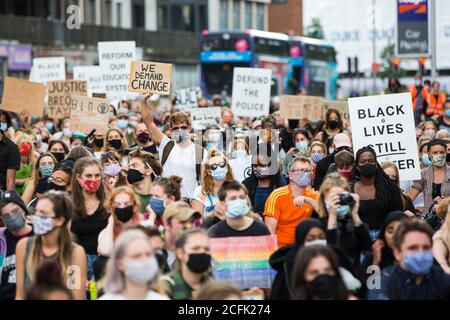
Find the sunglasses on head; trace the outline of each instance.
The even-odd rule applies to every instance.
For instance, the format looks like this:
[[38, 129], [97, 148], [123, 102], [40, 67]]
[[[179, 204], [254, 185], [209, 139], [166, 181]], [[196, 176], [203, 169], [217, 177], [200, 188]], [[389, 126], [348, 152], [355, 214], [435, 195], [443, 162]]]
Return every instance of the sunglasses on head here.
[[175, 131], [176, 130], [181, 130], [179, 129], [183, 130], [187, 130], [189, 128], [186, 126], [182, 126], [178, 127], [174, 127], [171, 129]]
[[213, 164], [208, 166], [213, 170], [215, 170], [219, 167], [224, 168], [226, 167], [226, 162], [222, 162], [218, 164]]

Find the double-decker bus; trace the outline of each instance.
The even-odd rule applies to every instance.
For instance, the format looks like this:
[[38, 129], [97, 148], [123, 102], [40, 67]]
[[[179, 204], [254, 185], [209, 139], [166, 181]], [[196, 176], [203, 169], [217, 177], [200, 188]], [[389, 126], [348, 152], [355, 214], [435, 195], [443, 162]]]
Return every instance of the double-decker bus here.
[[336, 100], [337, 81], [338, 77], [336, 58], [336, 53], [333, 45], [323, 40], [301, 37], [289, 37], [289, 48], [290, 62], [292, 73], [292, 78], [290, 82], [291, 86], [290, 91], [299, 91], [304, 88], [309, 95], [321, 96], [331, 100]]
[[201, 75], [201, 88], [204, 95], [209, 98], [215, 94], [231, 96], [232, 92], [233, 72], [233, 68], [238, 67], [249, 67], [266, 68], [272, 70], [272, 77], [271, 96], [279, 96], [286, 93], [286, 89], [288, 86], [290, 65], [288, 36], [284, 34], [251, 30], [244, 31], [225, 31], [215, 32], [203, 31], [201, 39], [201, 51], [200, 55]]

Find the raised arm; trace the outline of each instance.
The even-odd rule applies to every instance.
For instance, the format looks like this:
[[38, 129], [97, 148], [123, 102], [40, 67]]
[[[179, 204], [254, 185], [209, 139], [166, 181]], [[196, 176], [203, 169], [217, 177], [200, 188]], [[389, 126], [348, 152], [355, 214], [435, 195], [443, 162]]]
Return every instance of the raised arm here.
[[141, 94], [140, 110], [144, 124], [146, 125], [150, 133], [152, 139], [154, 143], [158, 146], [159, 146], [161, 142], [163, 137], [163, 133], [161, 132], [154, 122], [152, 114], [146, 102], [147, 100], [151, 95], [152, 94]]

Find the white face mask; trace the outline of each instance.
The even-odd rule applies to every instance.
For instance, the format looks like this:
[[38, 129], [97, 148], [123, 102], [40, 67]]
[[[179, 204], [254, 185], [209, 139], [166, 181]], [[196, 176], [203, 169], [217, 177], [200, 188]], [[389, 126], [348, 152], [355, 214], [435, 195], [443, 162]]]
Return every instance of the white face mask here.
[[128, 262], [124, 264], [126, 269], [125, 273], [126, 277], [130, 279], [133, 282], [137, 284], [144, 284], [149, 282], [154, 279], [157, 274], [159, 270], [159, 266], [155, 256], [153, 256], [144, 260]]
[[305, 246], [317, 245], [326, 246], [327, 246], [327, 240], [325, 239], [316, 239], [318, 240], [314, 240], [309, 242], [305, 242]]

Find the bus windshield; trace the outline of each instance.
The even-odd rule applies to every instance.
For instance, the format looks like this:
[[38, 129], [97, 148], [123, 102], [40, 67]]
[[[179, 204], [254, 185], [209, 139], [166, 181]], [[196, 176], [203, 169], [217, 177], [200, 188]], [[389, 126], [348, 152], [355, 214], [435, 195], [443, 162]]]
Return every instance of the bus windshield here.
[[336, 62], [336, 53], [333, 47], [311, 44], [305, 44], [305, 58], [311, 60], [323, 61], [330, 62]]
[[227, 33], [225, 34], [214, 34], [206, 35], [203, 40], [201, 51], [232, 51], [234, 50], [239, 51], [244, 51], [249, 50], [249, 36], [246, 34], [239, 34]]

